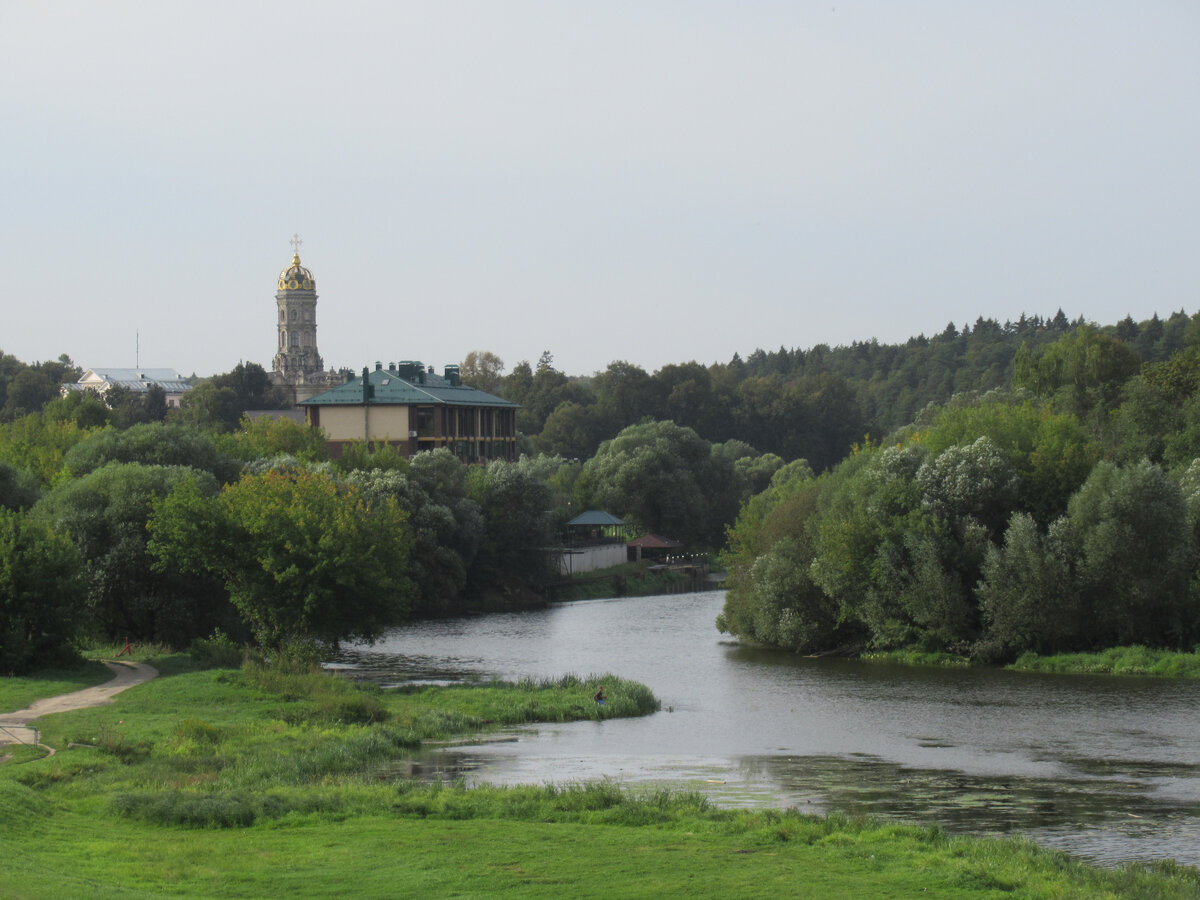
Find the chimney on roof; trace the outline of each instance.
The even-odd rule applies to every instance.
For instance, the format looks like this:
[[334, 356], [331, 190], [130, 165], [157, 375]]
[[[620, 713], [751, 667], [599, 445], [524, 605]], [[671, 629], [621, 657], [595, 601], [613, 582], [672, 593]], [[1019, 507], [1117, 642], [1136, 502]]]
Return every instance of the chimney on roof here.
[[460, 369], [458, 365], [446, 365], [444, 369], [444, 379], [453, 386], [458, 386], [461, 384], [460, 373]]

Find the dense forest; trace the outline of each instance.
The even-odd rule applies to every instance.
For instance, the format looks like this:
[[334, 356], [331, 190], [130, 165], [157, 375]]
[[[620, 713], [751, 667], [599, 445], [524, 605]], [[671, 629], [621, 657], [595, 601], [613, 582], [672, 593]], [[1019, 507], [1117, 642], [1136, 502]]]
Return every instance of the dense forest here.
[[[1021, 316], [1015, 323], [980, 318], [972, 325], [949, 325], [935, 337], [916, 336], [903, 344], [884, 345], [872, 340], [834, 349], [820, 343], [809, 349], [756, 350], [743, 359], [736, 353], [729, 362], [705, 365], [695, 362], [667, 365], [652, 374], [629, 362], [617, 361], [590, 377], [571, 377], [557, 370], [549, 350], [534, 365], [522, 360], [502, 377], [503, 363], [490, 352], [473, 352], [462, 362], [462, 375], [468, 383], [522, 404], [517, 426], [528, 438], [525, 451], [582, 459], [593, 457], [601, 442], [616, 435], [622, 428], [648, 420], [673, 421], [715, 444], [736, 440], [789, 461], [803, 457], [818, 472], [834, 465], [868, 433], [877, 437], [909, 423], [931, 403], [944, 403], [957, 393], [1009, 387], [1019, 352], [1034, 353], [1085, 324], [1080, 318], [1073, 322], [1060, 310], [1051, 318]], [[1181, 310], [1165, 320], [1155, 317], [1139, 324], [1128, 319], [1098, 331], [1121, 342], [1139, 363], [1162, 362], [1183, 349], [1192, 320]]]
[[1200, 497], [1200, 321], [1179, 315], [1166, 327], [1159, 320], [1101, 330], [1079, 322], [1048, 343], [1020, 345], [1006, 387], [960, 392], [922, 409], [911, 423], [856, 445], [845, 460], [816, 476], [802, 470], [783, 470], [742, 509], [725, 550], [732, 584], [718, 627], [749, 640], [806, 652], [911, 648], [959, 653], [987, 661], [1004, 661], [1026, 651], [1045, 653], [1137, 643], [1185, 649], [1200, 641], [1200, 582], [1197, 578]]
[[1021, 653], [1139, 642], [1179, 648], [1200, 639], [1196, 569], [1200, 520], [1200, 320], [1184, 314], [1098, 327], [1059, 313], [1000, 324], [987, 319], [906, 342], [756, 352], [718, 364], [681, 363], [651, 373], [624, 361], [584, 378], [559, 372], [549, 352], [508, 372], [494, 353], [475, 351], [461, 363], [465, 381], [520, 403], [521, 461], [466, 467], [444, 450], [405, 459], [387, 447], [365, 446], [331, 461], [319, 433], [284, 420], [243, 420], [242, 410], [279, 405], [266, 372], [252, 363], [203, 381], [172, 411], [155, 392], [60, 396], [57, 384], [79, 376], [71, 359], [29, 364], [0, 353], [0, 671], [17, 671], [86, 639], [127, 637], [181, 645], [216, 632], [270, 646], [372, 637], [407, 617], [532, 603], [550, 576], [546, 553], [561, 524], [581, 509], [601, 507], [623, 516], [638, 529], [680, 538], [693, 550], [723, 550], [731, 585], [719, 627], [750, 641], [802, 651], [915, 647], [999, 660]]

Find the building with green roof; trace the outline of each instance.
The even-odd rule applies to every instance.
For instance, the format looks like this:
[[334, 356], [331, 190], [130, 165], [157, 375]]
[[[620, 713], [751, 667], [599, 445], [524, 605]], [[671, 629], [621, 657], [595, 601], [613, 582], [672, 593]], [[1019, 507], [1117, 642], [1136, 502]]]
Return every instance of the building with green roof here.
[[457, 366], [446, 366], [442, 375], [414, 360], [388, 364], [376, 363], [374, 370], [364, 368], [361, 377], [300, 402], [310, 426], [324, 428], [332, 455], [339, 457], [347, 445], [360, 441], [383, 443], [396, 447], [406, 456], [443, 446], [467, 462], [517, 458], [515, 415], [519, 405], [463, 384]]

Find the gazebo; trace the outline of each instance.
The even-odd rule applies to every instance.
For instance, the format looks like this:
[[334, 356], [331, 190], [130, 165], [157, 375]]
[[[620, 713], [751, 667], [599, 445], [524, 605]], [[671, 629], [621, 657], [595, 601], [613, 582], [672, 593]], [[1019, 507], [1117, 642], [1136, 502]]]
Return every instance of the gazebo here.
[[621, 519], [607, 512], [598, 510], [588, 510], [574, 517], [565, 524], [567, 542], [574, 545], [600, 543], [624, 542], [626, 538], [626, 523]]

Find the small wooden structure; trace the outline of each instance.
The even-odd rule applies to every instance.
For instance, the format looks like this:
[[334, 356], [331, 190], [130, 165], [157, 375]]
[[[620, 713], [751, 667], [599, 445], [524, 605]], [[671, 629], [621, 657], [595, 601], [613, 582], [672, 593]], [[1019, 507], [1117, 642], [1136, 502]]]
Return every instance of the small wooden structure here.
[[664, 560], [671, 556], [681, 555], [684, 545], [679, 541], [656, 534], [648, 534], [628, 542], [627, 547], [627, 559], [631, 562], [645, 558], [647, 559]]

